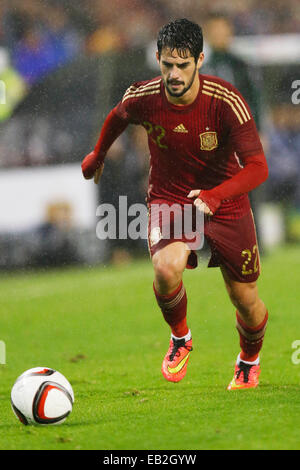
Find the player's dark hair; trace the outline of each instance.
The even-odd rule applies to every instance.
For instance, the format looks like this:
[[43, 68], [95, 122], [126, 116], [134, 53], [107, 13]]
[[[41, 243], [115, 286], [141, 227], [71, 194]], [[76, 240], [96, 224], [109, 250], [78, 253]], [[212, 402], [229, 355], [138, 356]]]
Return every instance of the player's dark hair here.
[[158, 35], [157, 42], [157, 46], [159, 59], [163, 48], [168, 48], [172, 51], [176, 49], [181, 58], [186, 58], [188, 50], [193, 58], [197, 61], [203, 49], [203, 36], [201, 27], [197, 24], [187, 19], [178, 19], [163, 26]]

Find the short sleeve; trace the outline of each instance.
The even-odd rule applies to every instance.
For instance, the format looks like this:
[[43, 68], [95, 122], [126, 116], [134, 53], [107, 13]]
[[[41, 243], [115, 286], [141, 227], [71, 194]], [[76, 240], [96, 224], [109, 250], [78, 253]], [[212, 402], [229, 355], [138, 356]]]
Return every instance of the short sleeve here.
[[233, 151], [236, 152], [237, 156], [242, 160], [247, 157], [263, 153], [263, 148], [259, 136], [255, 122], [250, 109], [246, 101], [240, 93], [233, 87], [223, 98], [223, 125]]
[[128, 88], [124, 94], [121, 101], [116, 105], [115, 110], [116, 114], [122, 119], [127, 121], [128, 123], [135, 124], [139, 124], [139, 108], [138, 103], [136, 99], [132, 98], [132, 92], [139, 84], [135, 83]]

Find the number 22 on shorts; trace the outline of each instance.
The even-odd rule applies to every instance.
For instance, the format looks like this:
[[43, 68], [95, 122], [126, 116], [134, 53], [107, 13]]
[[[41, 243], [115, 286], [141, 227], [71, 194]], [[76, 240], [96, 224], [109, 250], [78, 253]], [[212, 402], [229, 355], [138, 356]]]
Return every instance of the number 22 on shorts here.
[[[252, 249], [252, 250], [248, 249], [244, 249], [241, 253], [241, 256], [246, 259], [245, 260], [242, 266], [242, 275], [249, 275], [257, 272], [259, 268], [259, 257], [258, 246], [255, 244]], [[253, 260], [253, 268], [250, 267], [250, 264]]]

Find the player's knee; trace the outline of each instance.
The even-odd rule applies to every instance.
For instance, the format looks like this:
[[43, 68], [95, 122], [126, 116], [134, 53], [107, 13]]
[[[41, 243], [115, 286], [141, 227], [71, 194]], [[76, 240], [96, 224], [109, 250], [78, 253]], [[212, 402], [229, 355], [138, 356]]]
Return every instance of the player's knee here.
[[257, 304], [259, 300], [256, 283], [255, 282], [251, 283], [247, 283], [237, 286], [232, 287], [229, 292], [230, 297], [232, 302], [237, 309], [244, 315], [250, 315], [256, 308]]
[[156, 280], [161, 283], [163, 283], [167, 285], [171, 285], [176, 282], [180, 278], [182, 274], [182, 270], [180, 264], [176, 260], [168, 259], [160, 259], [159, 257], [153, 260], [153, 265], [155, 273]]

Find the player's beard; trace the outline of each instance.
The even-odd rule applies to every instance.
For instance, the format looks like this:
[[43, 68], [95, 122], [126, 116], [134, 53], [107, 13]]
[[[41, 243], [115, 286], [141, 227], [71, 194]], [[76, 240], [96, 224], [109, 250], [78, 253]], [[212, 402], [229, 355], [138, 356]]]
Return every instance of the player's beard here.
[[[186, 87], [184, 87], [182, 91], [178, 92], [171, 91], [168, 85], [168, 79], [166, 82], [164, 79], [164, 84], [170, 96], [178, 98], [181, 97], [190, 89], [194, 82], [195, 76], [197, 72], [197, 68], [195, 65], [195, 71], [194, 69], [193, 75], [189, 83]], [[179, 81], [178, 83], [180, 83]]]

